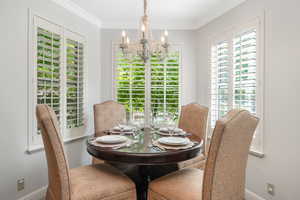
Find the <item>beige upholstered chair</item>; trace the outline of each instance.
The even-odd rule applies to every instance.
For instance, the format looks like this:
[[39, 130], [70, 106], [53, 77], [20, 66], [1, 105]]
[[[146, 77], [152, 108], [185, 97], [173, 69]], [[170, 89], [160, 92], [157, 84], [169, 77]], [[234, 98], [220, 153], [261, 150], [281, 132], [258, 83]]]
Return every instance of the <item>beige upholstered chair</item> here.
[[[179, 122], [179, 128], [180, 128], [187, 132], [192, 134], [193, 135], [189, 138], [200, 142], [203, 141], [203, 146], [205, 147], [206, 146], [205, 142], [206, 138], [207, 120], [208, 116], [208, 108], [204, 106], [200, 105], [196, 103], [191, 103], [182, 107]], [[200, 169], [204, 168], [206, 156], [206, 149], [204, 149], [203, 154], [201, 154], [197, 157], [195, 158], [178, 164], [179, 169], [188, 168], [200, 168]]]
[[59, 125], [54, 111], [46, 105], [38, 105], [36, 111], [39, 126], [42, 131], [42, 135], [47, 159], [49, 183], [46, 198], [48, 200], [122, 200], [126, 199], [129, 200], [136, 199], [136, 192], [134, 183], [131, 180], [116, 169], [106, 164], [93, 165], [85, 166], [73, 169], [69, 169], [68, 163], [59, 131]]
[[199, 169], [191, 168], [178, 171], [161, 178], [157, 179], [150, 183], [148, 195], [150, 200], [243, 200], [245, 195], [245, 173], [250, 145], [259, 120], [247, 111], [243, 110], [232, 110], [223, 118], [217, 121], [216, 126], [214, 130], [206, 164], [204, 171]]
[[[109, 130], [120, 123], [125, 122], [126, 118], [126, 112], [124, 106], [115, 102], [111, 100], [98, 104], [94, 104], [94, 117], [95, 137], [97, 137], [103, 135], [103, 131]], [[104, 162], [98, 159], [94, 158], [93, 158], [93, 164], [103, 163]]]

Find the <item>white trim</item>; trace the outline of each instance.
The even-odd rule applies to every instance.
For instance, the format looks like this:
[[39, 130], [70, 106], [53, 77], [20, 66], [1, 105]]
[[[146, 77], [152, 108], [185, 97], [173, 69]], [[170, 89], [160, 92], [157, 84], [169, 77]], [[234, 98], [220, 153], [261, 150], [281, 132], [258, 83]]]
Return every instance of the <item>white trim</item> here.
[[[49, 186], [45, 186], [32, 192], [18, 199], [19, 200], [41, 200], [45, 198], [46, 197], [47, 187]], [[247, 189], [245, 191], [245, 200], [266, 200], [255, 193]]]
[[92, 24], [93, 24], [100, 28], [102, 27], [102, 23], [100, 19], [94, 15], [90, 13], [72, 1], [68, 0], [51, 0], [54, 2], [67, 10], [80, 17], [84, 19]]
[[44, 187], [38, 189], [18, 199], [19, 200], [41, 200], [45, 199], [48, 186], [44, 186]]
[[[187, 21], [179, 22], [179, 24], [177, 20], [174, 24], [174, 21], [168, 21], [170, 22], [158, 23], [151, 23], [152, 30], [166, 30], [164, 29], [173, 30], [197, 30], [200, 28], [194, 23], [190, 23]], [[104, 29], [111, 29], [116, 30], [116, 29], [120, 30], [121, 29], [125, 29], [130, 30], [128, 29], [136, 30], [138, 27], [136, 22], [130, 22], [128, 21], [123, 23], [110, 21], [112, 22], [107, 22], [103, 21], [101, 28]]]
[[245, 200], [266, 200], [255, 193], [247, 189], [245, 191]]
[[265, 154], [257, 151], [251, 150], [249, 152], [250, 155], [260, 158], [264, 158], [265, 156]]
[[[88, 137], [92, 136], [94, 135], [82, 135], [80, 136], [68, 138], [65, 138], [63, 142], [65, 143], [63, 144], [67, 144], [78, 140], [84, 139]], [[30, 154], [35, 152], [44, 150], [44, 145], [34, 145], [33, 147], [33, 145], [29, 147], [28, 148], [26, 152]]]

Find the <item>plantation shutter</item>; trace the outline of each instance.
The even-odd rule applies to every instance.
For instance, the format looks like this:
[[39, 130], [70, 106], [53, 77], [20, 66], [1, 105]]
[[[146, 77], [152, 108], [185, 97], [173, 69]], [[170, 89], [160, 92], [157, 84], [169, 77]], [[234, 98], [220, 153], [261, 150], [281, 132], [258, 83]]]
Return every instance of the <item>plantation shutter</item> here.
[[[150, 61], [151, 65], [151, 88], [151, 113], [147, 114], [152, 115], [152, 119], [158, 121], [165, 120], [166, 115], [172, 116], [172, 120], [178, 119], [180, 103], [179, 95], [180, 85], [179, 86], [180, 76], [180, 51], [175, 51], [163, 62], [153, 56]], [[114, 61], [115, 59], [115, 80], [114, 85], [117, 101], [125, 106], [128, 114], [128, 119], [129, 119], [137, 123], [144, 124], [145, 93], [145, 67], [143, 61], [139, 59], [134, 59], [132, 62], [125, 58], [116, 44], [115, 49]]]
[[161, 61], [155, 57], [152, 57], [151, 62], [151, 106], [152, 116], [153, 120], [157, 123], [164, 121], [165, 119], [172, 118], [168, 120], [174, 120], [178, 119], [179, 109], [179, 93], [180, 87], [179, 83], [180, 79], [179, 80], [180, 56], [179, 51], [170, 54], [168, 58], [164, 61]]
[[[233, 107], [235, 108], [246, 109], [254, 115], [260, 115], [258, 108], [258, 96], [257, 98], [258, 91], [257, 78], [258, 80], [257, 71], [257, 29], [251, 29], [238, 35], [234, 37], [233, 42], [233, 62], [234, 66], [233, 89]], [[261, 134], [258, 130], [254, 136], [251, 148], [260, 152], [262, 151], [261, 148]]]
[[234, 100], [233, 104], [234, 108], [240, 108], [245, 109], [252, 113], [252, 114], [256, 114], [256, 30], [252, 30], [242, 34], [235, 37], [233, 41], [234, 57], [233, 56], [234, 64], [234, 80], [233, 82]]
[[66, 44], [67, 48], [66, 49], [67, 53], [66, 54], [66, 82], [67, 92], [66, 96], [67, 108], [67, 117], [66, 121], [67, 125], [67, 128], [76, 128], [80, 127], [84, 125], [84, 76], [83, 64], [84, 48], [83, 44], [75, 40], [67, 39]]
[[138, 59], [136, 59], [131, 62], [125, 58], [123, 56], [121, 52], [117, 51], [115, 59], [116, 69], [116, 79], [115, 86], [117, 94], [117, 101], [125, 106], [129, 118], [134, 121], [139, 123], [143, 123], [144, 119], [145, 94], [145, 70], [144, 65], [142, 61]]
[[217, 120], [225, 115], [229, 111], [230, 107], [230, 67], [229, 44], [227, 41], [223, 41], [212, 47], [211, 52], [211, 109], [210, 111], [211, 115], [211, 128], [214, 128]]
[[57, 116], [59, 121], [61, 120], [61, 80], [60, 76], [61, 68], [61, 56], [60, 58], [61, 50], [61, 36], [55, 33], [45, 29], [38, 27], [37, 30], [37, 71], [36, 69], [37, 75], [37, 104], [46, 104], [50, 106], [55, 112]]

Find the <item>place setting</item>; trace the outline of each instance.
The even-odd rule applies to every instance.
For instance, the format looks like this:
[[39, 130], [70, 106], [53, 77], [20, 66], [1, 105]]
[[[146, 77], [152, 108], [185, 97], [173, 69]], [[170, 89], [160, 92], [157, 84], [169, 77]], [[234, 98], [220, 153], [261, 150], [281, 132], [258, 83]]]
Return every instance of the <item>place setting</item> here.
[[188, 149], [200, 143], [192, 141], [189, 138], [185, 137], [175, 137], [171, 136], [169, 137], [160, 137], [160, 138], [156, 140], [152, 140], [152, 148], [153, 146], [156, 150], [157, 148], [162, 151], [171, 150], [181, 150]]
[[188, 133], [181, 129], [176, 127], [162, 127], [157, 129], [156, 128], [155, 133], [162, 136], [175, 136], [186, 137], [191, 135], [192, 134]]
[[137, 142], [136, 141], [131, 139], [130, 138], [123, 135], [105, 135], [103, 136], [97, 137], [90, 140], [90, 144], [91, 144], [98, 147], [107, 148], [114, 150], [120, 149], [122, 148], [129, 147], [133, 144]]

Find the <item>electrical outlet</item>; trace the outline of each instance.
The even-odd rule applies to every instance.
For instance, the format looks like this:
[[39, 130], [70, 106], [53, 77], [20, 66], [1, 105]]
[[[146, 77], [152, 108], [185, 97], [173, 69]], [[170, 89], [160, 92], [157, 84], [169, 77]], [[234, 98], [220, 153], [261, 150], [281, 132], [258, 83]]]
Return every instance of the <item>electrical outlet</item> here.
[[17, 181], [17, 191], [21, 191], [24, 190], [25, 186], [25, 179], [23, 178], [19, 179]]
[[267, 183], [267, 190], [268, 194], [272, 195], [273, 197], [275, 194], [275, 186], [273, 184]]

